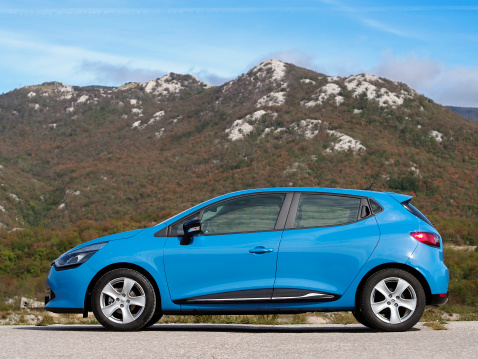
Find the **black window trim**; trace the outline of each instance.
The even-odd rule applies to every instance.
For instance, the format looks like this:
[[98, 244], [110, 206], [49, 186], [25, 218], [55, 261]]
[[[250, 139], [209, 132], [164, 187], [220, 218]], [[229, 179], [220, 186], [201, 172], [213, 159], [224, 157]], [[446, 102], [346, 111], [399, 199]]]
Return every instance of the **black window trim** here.
[[[318, 192], [305, 191], [303, 192], [295, 192], [294, 196], [284, 230], [300, 230], [318, 228], [336, 227], [341, 226], [352, 224], [369, 218], [375, 215], [372, 211], [370, 205], [368, 202], [368, 197], [338, 193]], [[294, 228], [295, 221], [297, 214], [300, 198], [302, 194], [323, 195], [353, 198], [357, 198], [361, 200], [357, 220], [352, 222], [348, 222], [343, 224], [322, 226], [318, 226], [301, 228]], [[369, 206], [369, 215], [365, 217], [360, 217], [361, 210], [364, 205]]]
[[[420, 220], [421, 220], [430, 225], [433, 227], [434, 227], [434, 223], [429, 220], [421, 211], [410, 203], [411, 201], [411, 199], [410, 199], [401, 203], [404, 208], [410, 213]], [[413, 208], [419, 213], [415, 213], [412, 208], [409, 207], [410, 205], [414, 207]]]
[[[361, 196], [337, 193], [306, 191], [301, 192], [295, 191], [268, 191], [262, 192], [249, 193], [227, 198], [217, 202], [215, 202], [185, 216], [159, 231], [153, 236], [158, 237], [178, 237], [171, 233], [172, 227], [185, 219], [198, 213], [198, 218], [201, 220], [204, 211], [210, 207], [232, 199], [257, 195], [272, 194], [286, 194], [285, 198], [274, 229], [266, 231], [235, 232], [219, 234], [205, 234], [202, 236], [224, 235], [246, 233], [255, 233], [270, 232], [288, 230], [295, 230], [319, 228], [335, 227], [352, 224], [369, 218], [383, 211], [383, 207], [375, 200], [371, 198]], [[356, 221], [346, 223], [337, 225], [322, 226], [301, 228], [294, 228], [295, 220], [297, 214], [300, 198], [302, 194], [324, 195], [333, 196], [355, 198], [361, 199], [359, 211], [359, 215]], [[370, 214], [368, 216], [359, 218], [363, 205], [368, 205]], [[370, 201], [374, 201], [381, 209], [377, 212], [373, 212]]]
[[[368, 198], [370, 211], [371, 211], [373, 215], [379, 214], [379, 213], [383, 212], [383, 208], [377, 200], [370, 198]], [[379, 210], [375, 212], [373, 211], [372, 202], [373, 202], [380, 208]]]
[[261, 231], [235, 232], [223, 233], [203, 234], [202, 237], [222, 235], [226, 235], [250, 233], [259, 233], [279, 231], [283, 231], [286, 223], [286, 219], [289, 212], [294, 192], [292, 191], [267, 191], [263, 192], [257, 192], [244, 194], [231, 197], [213, 203], [199, 209], [185, 216], [171, 224], [168, 227], [164, 228], [155, 234], [156, 237], [179, 237], [172, 234], [172, 227], [180, 223], [186, 218], [194, 215], [198, 212], [198, 219], [201, 221], [204, 211], [211, 207], [219, 205], [224, 202], [243, 197], [249, 197], [258, 195], [277, 194], [285, 194], [284, 200], [273, 230]]

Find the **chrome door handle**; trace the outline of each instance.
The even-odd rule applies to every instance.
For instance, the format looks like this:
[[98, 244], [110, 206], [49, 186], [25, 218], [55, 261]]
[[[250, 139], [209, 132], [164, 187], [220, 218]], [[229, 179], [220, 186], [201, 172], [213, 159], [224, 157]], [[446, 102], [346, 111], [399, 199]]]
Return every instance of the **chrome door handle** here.
[[258, 254], [262, 254], [266, 253], [273, 252], [273, 249], [271, 248], [266, 248], [262, 246], [258, 246], [258, 247], [253, 248], [249, 250], [249, 253]]

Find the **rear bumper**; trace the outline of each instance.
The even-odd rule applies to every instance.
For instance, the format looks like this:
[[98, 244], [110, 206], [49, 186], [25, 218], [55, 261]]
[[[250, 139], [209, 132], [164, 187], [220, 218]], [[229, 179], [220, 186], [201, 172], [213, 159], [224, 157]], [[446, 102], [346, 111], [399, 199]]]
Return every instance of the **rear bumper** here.
[[429, 304], [436, 306], [445, 304], [448, 300], [449, 293], [448, 290], [446, 294], [432, 294], [431, 299], [431, 303]]

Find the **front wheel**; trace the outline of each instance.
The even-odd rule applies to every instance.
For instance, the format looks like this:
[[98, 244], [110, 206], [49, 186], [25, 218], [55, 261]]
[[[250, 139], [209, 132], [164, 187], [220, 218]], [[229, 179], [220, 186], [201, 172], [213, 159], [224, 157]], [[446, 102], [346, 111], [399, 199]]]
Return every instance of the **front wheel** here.
[[391, 268], [380, 271], [371, 276], [366, 282], [362, 290], [360, 297], [360, 310], [363, 315], [365, 321], [373, 328], [378, 330], [396, 332], [401, 331], [405, 331], [413, 327], [420, 319], [424, 311], [426, 300], [425, 293], [421, 284], [413, 275], [406, 271], [400, 269]]
[[163, 314], [161, 313], [155, 313], [149, 321], [144, 327], [145, 328], [152, 326], [155, 324], [162, 318]]
[[130, 331], [139, 330], [149, 323], [155, 311], [156, 303], [156, 298], [154, 290], [149, 280], [140, 273], [131, 269], [118, 269], [108, 272], [100, 278], [93, 289], [92, 298], [92, 310], [97, 320], [107, 329], [118, 331]]

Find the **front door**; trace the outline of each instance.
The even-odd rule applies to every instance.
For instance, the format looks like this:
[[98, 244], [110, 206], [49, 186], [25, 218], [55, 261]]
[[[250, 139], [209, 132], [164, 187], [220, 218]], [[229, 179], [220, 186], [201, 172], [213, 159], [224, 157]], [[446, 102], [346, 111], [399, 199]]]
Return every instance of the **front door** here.
[[[219, 202], [179, 221], [171, 227], [171, 234], [167, 239], [164, 252], [164, 258], [167, 281], [172, 301], [179, 304], [218, 304], [243, 302], [258, 303], [270, 300], [274, 283], [278, 250], [283, 228], [278, 227], [278, 218], [283, 216], [288, 212], [280, 211], [286, 197], [286, 193], [269, 193], [236, 197]], [[190, 244], [181, 244], [182, 234], [182, 223], [195, 217], [200, 218], [203, 234], [194, 237]]]

